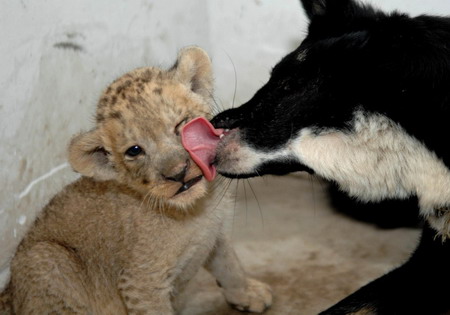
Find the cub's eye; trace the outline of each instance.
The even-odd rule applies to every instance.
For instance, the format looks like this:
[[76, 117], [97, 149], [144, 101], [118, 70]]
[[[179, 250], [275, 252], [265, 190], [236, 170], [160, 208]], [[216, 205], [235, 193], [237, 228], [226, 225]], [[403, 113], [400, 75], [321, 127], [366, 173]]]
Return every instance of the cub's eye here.
[[187, 118], [185, 118], [176, 125], [174, 131], [176, 135], [179, 135], [181, 127], [189, 120], [188, 116]]
[[140, 146], [136, 145], [133, 146], [127, 149], [127, 152], [126, 150], [125, 155], [132, 157], [134, 157], [144, 152], [142, 148]]

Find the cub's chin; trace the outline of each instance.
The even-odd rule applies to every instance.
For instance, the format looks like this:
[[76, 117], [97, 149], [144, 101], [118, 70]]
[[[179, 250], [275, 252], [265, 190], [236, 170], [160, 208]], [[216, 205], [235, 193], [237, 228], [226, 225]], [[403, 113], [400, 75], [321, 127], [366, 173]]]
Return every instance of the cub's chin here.
[[181, 209], [185, 209], [190, 207], [199, 199], [203, 197], [207, 194], [208, 190], [208, 183], [204, 177], [200, 175], [191, 179], [185, 183], [183, 183], [173, 196], [167, 200], [168, 204]]

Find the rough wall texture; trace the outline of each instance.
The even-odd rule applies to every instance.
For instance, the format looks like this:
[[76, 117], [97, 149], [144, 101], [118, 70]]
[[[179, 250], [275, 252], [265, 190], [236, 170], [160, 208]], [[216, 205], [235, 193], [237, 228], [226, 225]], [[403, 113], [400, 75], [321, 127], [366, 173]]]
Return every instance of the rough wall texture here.
[[[224, 107], [244, 102], [267, 80], [270, 69], [283, 55], [295, 47], [303, 37], [307, 23], [297, 0], [272, 1], [268, 0], [193, 0], [189, 1], [175, 0], [142, 0], [118, 1], [96, 0], [65, 1], [55, 0], [40, 1], [22, 0], [18, 1], [3, 1], [0, 5], [0, 57], [0, 85], [2, 93], [0, 100], [0, 178], [2, 186], [0, 193], [0, 286], [8, 276], [8, 262], [15, 248], [38, 210], [64, 185], [77, 177], [66, 163], [66, 146], [71, 136], [80, 130], [90, 128], [97, 98], [104, 87], [116, 77], [135, 67], [149, 65], [170, 66], [179, 48], [194, 44], [205, 48], [212, 57], [216, 76], [217, 100]], [[378, 5], [388, 9], [401, 8], [415, 14], [422, 12], [441, 13], [450, 12], [449, 0], [433, 0], [426, 2], [419, 0], [372, 0]]]

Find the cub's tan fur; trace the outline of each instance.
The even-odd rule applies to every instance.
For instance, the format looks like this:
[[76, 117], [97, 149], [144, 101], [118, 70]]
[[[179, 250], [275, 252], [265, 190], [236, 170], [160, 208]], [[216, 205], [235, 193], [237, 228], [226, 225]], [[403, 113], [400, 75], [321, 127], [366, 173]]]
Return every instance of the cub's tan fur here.
[[[217, 207], [218, 195], [203, 178], [189, 189], [177, 194], [180, 188], [192, 179], [200, 176], [201, 172], [181, 145], [179, 132], [184, 123], [197, 116], [209, 116], [212, 86], [211, 62], [205, 52], [199, 48], [191, 47], [182, 50], [174, 67], [166, 72], [155, 68], [141, 68], [127, 74], [112, 83], [104, 93], [98, 104], [95, 129], [74, 137], [69, 146], [69, 159], [73, 168], [83, 176], [54, 197], [42, 212], [20, 245], [11, 263], [11, 282], [0, 300], [7, 300], [16, 314], [171, 314], [177, 310], [177, 298], [187, 283], [203, 265], [215, 276], [228, 302], [239, 309], [260, 312], [270, 305], [272, 297], [269, 286], [256, 280], [247, 278], [226, 236], [226, 224], [230, 209]], [[136, 144], [144, 150], [135, 156], [125, 153]]]

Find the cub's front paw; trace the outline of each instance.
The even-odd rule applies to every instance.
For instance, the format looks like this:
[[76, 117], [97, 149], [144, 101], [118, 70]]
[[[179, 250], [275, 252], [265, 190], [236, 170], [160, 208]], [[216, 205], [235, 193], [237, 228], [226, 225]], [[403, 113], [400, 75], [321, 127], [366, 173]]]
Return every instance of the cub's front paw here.
[[241, 288], [228, 289], [224, 291], [224, 293], [226, 300], [230, 306], [240, 311], [260, 313], [264, 312], [267, 308], [271, 306], [272, 302], [272, 291], [269, 285], [266, 284], [254, 279], [248, 278], [246, 282], [246, 286]]

